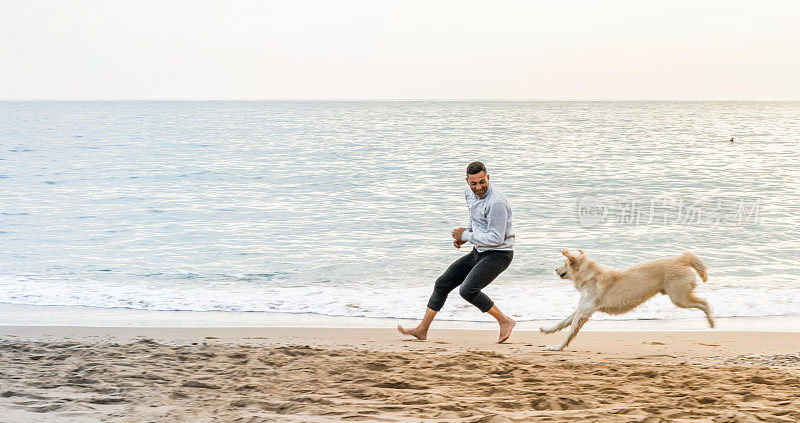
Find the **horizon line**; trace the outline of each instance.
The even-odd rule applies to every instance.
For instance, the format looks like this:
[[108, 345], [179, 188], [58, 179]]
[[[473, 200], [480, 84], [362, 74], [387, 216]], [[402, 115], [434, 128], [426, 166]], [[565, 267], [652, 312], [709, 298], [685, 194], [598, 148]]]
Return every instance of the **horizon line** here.
[[567, 99], [551, 98], [529, 99], [479, 98], [349, 98], [256, 98], [252, 99], [214, 98], [0, 98], [0, 102], [76, 102], [107, 101], [111, 102], [132, 101], [221, 101], [282, 102], [411, 102], [613, 102], [618, 101], [641, 102], [712, 102], [719, 101], [742, 102], [746, 101], [761, 102], [798, 102], [800, 98], [665, 98], [661, 99], [635, 98], [615, 98]]

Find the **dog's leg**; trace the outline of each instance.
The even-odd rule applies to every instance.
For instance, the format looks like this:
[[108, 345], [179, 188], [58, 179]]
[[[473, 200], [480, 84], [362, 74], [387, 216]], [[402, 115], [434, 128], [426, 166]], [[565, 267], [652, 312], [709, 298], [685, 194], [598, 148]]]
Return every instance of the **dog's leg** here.
[[596, 309], [593, 308], [580, 308], [576, 313], [570, 328], [570, 331], [568, 335], [560, 345], [546, 348], [551, 351], [560, 351], [567, 347], [577, 334], [581, 328], [589, 319]]
[[707, 318], [708, 323], [711, 329], [715, 327], [715, 320], [708, 302], [693, 295], [689, 295], [696, 303], [696, 308], [698, 308], [704, 312]]
[[688, 293], [684, 291], [673, 291], [669, 293], [671, 301], [677, 306], [683, 308], [696, 308], [702, 310], [706, 315], [710, 328], [715, 328], [715, 321], [709, 305], [706, 301], [695, 296], [691, 293]]
[[540, 332], [547, 334], [551, 334], [555, 332], [559, 331], [568, 326], [572, 323], [575, 316], [577, 312], [577, 310], [554, 326], [549, 328], [544, 328], [540, 327]]

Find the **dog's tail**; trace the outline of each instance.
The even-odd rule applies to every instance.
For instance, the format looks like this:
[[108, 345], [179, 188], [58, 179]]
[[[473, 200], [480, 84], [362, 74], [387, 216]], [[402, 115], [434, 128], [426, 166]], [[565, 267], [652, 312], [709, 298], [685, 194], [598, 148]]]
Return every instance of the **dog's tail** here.
[[679, 256], [679, 261], [683, 264], [694, 268], [704, 283], [708, 280], [707, 271], [707, 267], [703, 260], [698, 257], [694, 254], [687, 251]]

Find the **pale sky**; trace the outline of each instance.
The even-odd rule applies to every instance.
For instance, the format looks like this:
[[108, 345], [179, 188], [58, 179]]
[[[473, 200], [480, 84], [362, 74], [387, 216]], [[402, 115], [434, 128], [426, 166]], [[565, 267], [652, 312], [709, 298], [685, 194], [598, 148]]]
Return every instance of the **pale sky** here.
[[800, 1], [630, 0], [419, 1], [415, 0], [136, 1], [0, 0], [0, 99], [800, 99]]

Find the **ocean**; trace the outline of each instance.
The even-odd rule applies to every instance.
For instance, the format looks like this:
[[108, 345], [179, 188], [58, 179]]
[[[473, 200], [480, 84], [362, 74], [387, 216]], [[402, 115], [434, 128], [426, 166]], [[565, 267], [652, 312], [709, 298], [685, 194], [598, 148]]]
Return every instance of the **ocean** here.
[[[695, 290], [719, 316], [800, 316], [800, 102], [726, 102], [284, 101], [104, 101], [46, 102], [0, 102], [0, 304], [28, 306], [75, 306], [96, 309], [284, 313], [324, 316], [415, 319], [422, 316], [435, 279], [467, 249], [454, 249], [449, 232], [467, 223], [464, 170], [473, 159], [486, 163], [492, 184], [510, 200], [516, 234], [515, 257], [510, 267], [485, 290], [503, 312], [521, 321], [562, 318], [571, 312], [579, 296], [569, 281], [559, 280], [554, 271], [563, 261], [559, 249], [582, 250], [607, 267], [620, 268], [689, 250], [707, 261], [710, 279]], [[702, 319], [702, 311], [676, 308], [662, 295], [624, 316], [596, 315], [596, 319]], [[488, 318], [453, 292], [438, 318], [454, 321], [482, 321]]]

